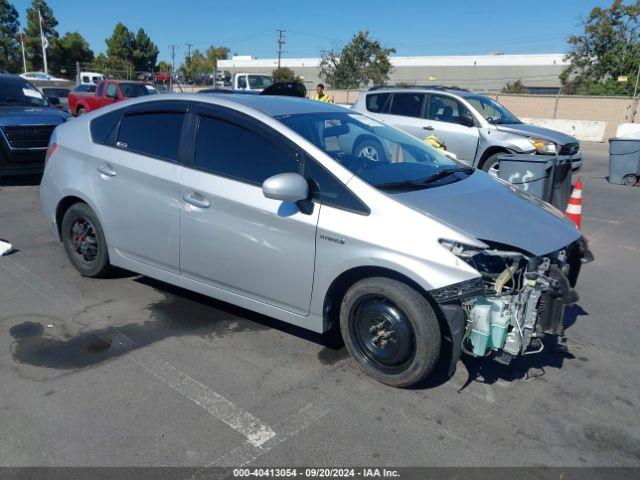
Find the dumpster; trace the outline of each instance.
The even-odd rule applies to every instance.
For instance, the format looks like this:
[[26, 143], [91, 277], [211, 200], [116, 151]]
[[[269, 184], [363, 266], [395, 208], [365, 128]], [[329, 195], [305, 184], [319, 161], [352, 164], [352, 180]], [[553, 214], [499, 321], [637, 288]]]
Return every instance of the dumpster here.
[[624, 138], [613, 138], [609, 140], [609, 175], [608, 179], [609, 183], [632, 186], [636, 184], [640, 175], [640, 139]]
[[499, 177], [564, 211], [568, 203], [572, 188], [571, 177], [571, 158], [567, 156], [551, 156], [535, 154], [504, 154], [498, 157], [499, 163]]

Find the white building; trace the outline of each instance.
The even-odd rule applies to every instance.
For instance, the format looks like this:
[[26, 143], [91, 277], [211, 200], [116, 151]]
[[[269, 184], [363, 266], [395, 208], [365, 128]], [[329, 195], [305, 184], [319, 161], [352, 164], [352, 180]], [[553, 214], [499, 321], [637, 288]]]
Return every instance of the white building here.
[[[390, 59], [393, 66], [388, 83], [393, 84], [440, 85], [457, 86], [481, 92], [498, 92], [507, 83], [521, 80], [531, 93], [557, 93], [561, 85], [559, 75], [569, 64], [564, 58], [564, 54], [533, 54], [515, 55], [494, 54], [490, 55], [446, 56], [395, 56]], [[270, 73], [277, 67], [277, 58], [260, 59], [249, 56], [234, 56], [231, 60], [218, 60], [218, 70], [231, 72]], [[302, 77], [307, 87], [312, 87], [319, 82], [320, 58], [282, 58], [281, 65], [289, 68]]]

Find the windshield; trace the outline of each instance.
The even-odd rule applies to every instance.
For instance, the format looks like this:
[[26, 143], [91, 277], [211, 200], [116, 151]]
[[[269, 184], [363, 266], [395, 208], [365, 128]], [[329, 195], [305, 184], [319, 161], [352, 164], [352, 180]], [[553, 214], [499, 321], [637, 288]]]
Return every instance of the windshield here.
[[518, 124], [522, 123], [516, 116], [503, 106], [492, 99], [482, 96], [469, 96], [464, 98], [491, 124]]
[[474, 170], [454, 161], [417, 139], [394, 128], [385, 125], [364, 115], [345, 112], [318, 113], [285, 115], [276, 118], [304, 137], [368, 183], [382, 190], [393, 192], [429, 188], [464, 179]]
[[41, 92], [28, 82], [26, 81], [9, 81], [0, 83], [0, 106], [12, 106], [16, 105], [27, 106], [48, 106], [48, 102], [44, 98]]
[[137, 97], [147, 95], [149, 95], [149, 91], [144, 84], [132, 83], [121, 83], [120, 86], [124, 97], [129, 98]]
[[265, 75], [248, 75], [249, 87], [251, 89], [263, 89], [269, 87], [273, 82], [272, 77]]
[[51, 96], [57, 97], [64, 98], [68, 97], [69, 93], [69, 90], [65, 88], [43, 88], [42, 90], [45, 95], [50, 97]]

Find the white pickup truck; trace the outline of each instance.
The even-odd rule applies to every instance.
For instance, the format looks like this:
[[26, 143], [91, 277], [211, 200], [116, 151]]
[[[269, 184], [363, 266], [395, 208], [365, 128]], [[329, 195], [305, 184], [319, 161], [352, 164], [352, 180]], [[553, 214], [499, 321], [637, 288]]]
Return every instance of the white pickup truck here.
[[272, 76], [267, 74], [249, 73], [236, 73], [231, 76], [230, 82], [226, 84], [234, 90], [240, 90], [261, 91], [270, 86], [273, 82]]

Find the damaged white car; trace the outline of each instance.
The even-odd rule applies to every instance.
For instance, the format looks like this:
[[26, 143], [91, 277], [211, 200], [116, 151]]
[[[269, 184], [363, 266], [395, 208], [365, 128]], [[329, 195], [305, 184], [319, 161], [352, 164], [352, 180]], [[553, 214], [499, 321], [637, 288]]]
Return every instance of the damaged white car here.
[[83, 276], [103, 276], [115, 265], [322, 333], [338, 325], [346, 346], [360, 367], [375, 379], [393, 386], [412, 386], [432, 374], [439, 360], [448, 362], [451, 372], [463, 351], [478, 357], [493, 355], [501, 362], [542, 349], [541, 336], [561, 332], [565, 305], [578, 300], [574, 288], [582, 263], [593, 259], [579, 231], [561, 212], [505, 183], [448, 158], [409, 135], [369, 117], [334, 105], [293, 98], [246, 95], [161, 95], [115, 104], [58, 127], [52, 137], [40, 194], [43, 212], [52, 232], [62, 240], [69, 259]]

